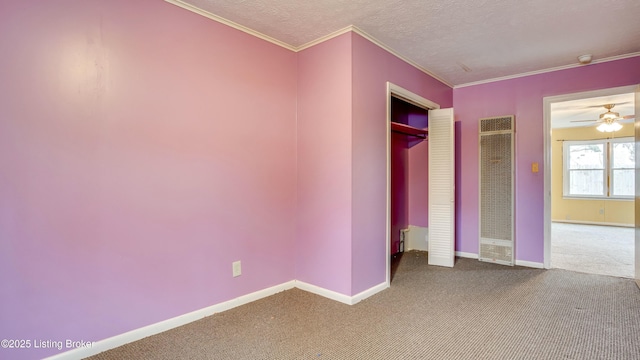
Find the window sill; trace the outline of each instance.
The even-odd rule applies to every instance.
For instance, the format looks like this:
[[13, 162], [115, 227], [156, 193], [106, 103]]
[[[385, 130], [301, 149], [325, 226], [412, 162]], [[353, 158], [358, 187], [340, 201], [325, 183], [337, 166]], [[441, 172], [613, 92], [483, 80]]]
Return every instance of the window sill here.
[[611, 201], [609, 200], [616, 201], [633, 201], [636, 199], [633, 197], [613, 197], [591, 196], [593, 197], [585, 196], [564, 196], [563, 194], [563, 200], [588, 200], [592, 201], [597, 200]]

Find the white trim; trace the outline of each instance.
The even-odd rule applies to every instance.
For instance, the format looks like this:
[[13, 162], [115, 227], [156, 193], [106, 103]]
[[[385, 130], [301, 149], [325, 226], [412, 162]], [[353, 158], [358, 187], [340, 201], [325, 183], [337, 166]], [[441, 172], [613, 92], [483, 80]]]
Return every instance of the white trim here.
[[[454, 85], [428, 70], [412, 60], [400, 54], [374, 37], [368, 34], [354, 25], [350, 25], [299, 46], [294, 46], [259, 32], [204, 10], [180, 0], [164, 0], [164, 1], [236, 29], [292, 51], [298, 52], [351, 31], [361, 36], [422, 72], [439, 81], [445, 85], [454, 89], [483, 84], [529, 76], [584, 66], [589, 66], [578, 63], [506, 76], [472, 82], [462, 84]], [[631, 53], [595, 60], [590, 64], [595, 64], [624, 59], [633, 57], [640, 56], [640, 52]]]
[[[635, 166], [635, 189], [636, 195], [634, 201], [634, 208], [636, 209], [634, 215], [634, 246], [635, 250], [634, 263], [634, 276], [636, 284], [640, 289], [640, 213], [638, 212], [640, 208], [640, 158], [636, 157]], [[636, 84], [634, 90], [634, 110], [636, 114], [640, 113], [640, 84]], [[640, 118], [636, 117], [634, 124], [634, 137], [637, 150], [640, 142]]]
[[269, 36], [244, 26], [204, 10], [180, 0], [165, 0], [165, 2], [172, 4], [184, 9], [200, 15], [248, 34], [254, 36], [271, 43], [292, 51], [297, 51], [295, 47]]
[[93, 343], [91, 347], [78, 348], [51, 356], [45, 359], [52, 360], [68, 360], [89, 357], [114, 348], [184, 325], [218, 313], [274, 295], [280, 292], [296, 288], [337, 301], [350, 305], [353, 305], [388, 288], [388, 283], [382, 283], [368, 289], [353, 296], [348, 296], [297, 280], [293, 280], [288, 282], [265, 289], [182, 315], [105, 339]]
[[426, 110], [440, 109], [440, 105], [423, 97], [390, 82], [387, 82], [388, 86], [388, 92], [390, 96], [393, 95], [401, 99], [409, 102], [413, 104]]
[[635, 92], [637, 85], [629, 85], [620, 87], [604, 89], [553, 96], [543, 97], [544, 135], [543, 151], [544, 153], [544, 186], [543, 184], [544, 204], [543, 220], [544, 226], [544, 251], [543, 260], [544, 268], [551, 269], [551, 166], [551, 146], [552, 142], [551, 137], [552, 133], [551, 120], [551, 104], [557, 102], [561, 102], [580, 99], [630, 93]]
[[386, 256], [385, 271], [385, 282], [388, 288], [390, 285], [390, 260], [391, 252], [390, 254], [391, 239], [390, 235], [391, 229], [391, 135], [391, 99], [392, 89], [391, 91], [392, 84], [387, 81], [386, 102], [386, 161], [386, 181], [385, 188], [386, 186], [385, 227], [385, 252]]
[[[518, 266], [528, 267], [533, 268], [540, 268], [540, 269], [544, 268], [544, 264], [539, 262], [533, 262], [529, 261], [519, 260], [515, 259], [515, 265]], [[478, 254], [472, 253], [462, 252], [456, 251], [455, 254], [458, 257], [464, 258], [477, 259], [479, 258]]]
[[391, 138], [391, 96], [395, 95], [420, 107], [428, 109], [432, 108], [439, 109], [440, 105], [390, 82], [387, 82], [386, 101], [387, 110], [386, 121], [386, 225], [385, 242], [386, 250], [385, 281], [386, 287], [390, 287], [390, 255], [391, 239], [390, 235], [391, 227]]
[[353, 305], [389, 287], [386, 282], [377, 285], [353, 296], [350, 296], [330, 290], [314, 285], [301, 281], [295, 280], [295, 287], [308, 292], [333, 300], [349, 305]]
[[578, 63], [533, 71], [517, 74], [494, 78], [456, 85], [453, 86], [454, 89], [490, 83], [518, 78], [535, 75], [547, 73], [557, 71], [569, 69], [595, 64], [608, 62], [618, 60], [640, 56], [640, 51], [632, 53], [614, 56], [601, 59], [595, 60], [589, 65], [583, 65]]
[[326, 35], [295, 48], [295, 52], [301, 51], [321, 43], [349, 32], [356, 33], [389, 53], [417, 69], [449, 87], [453, 88], [453, 85], [443, 79], [410, 59], [402, 55], [366, 32], [354, 25], [349, 25], [349, 26]]
[[[538, 268], [540, 269], [544, 268], [544, 264], [539, 262], [534, 262], [515, 259], [515, 265], [518, 266], [528, 267], [533, 268]], [[478, 254], [473, 253], [461, 252], [457, 251], [455, 252], [456, 256], [463, 258], [477, 259], [479, 258]]]
[[349, 32], [353, 32], [361, 36], [393, 55], [422, 72], [449, 87], [453, 88], [454, 86], [440, 77], [421, 66], [415, 62], [401, 55], [397, 52], [372, 36], [368, 34], [354, 25], [350, 25], [346, 27], [333, 32], [299, 46], [294, 46], [249, 28], [184, 2], [180, 0], [164, 0], [167, 2], [210, 19], [236, 29], [292, 51], [298, 52]]
[[390, 287], [385, 283], [381, 283], [377, 285], [361, 292], [351, 297], [351, 301], [350, 305], [353, 305], [359, 302], [380, 292]]
[[437, 80], [449, 87], [453, 88], [454, 86], [440, 77], [426, 69], [410, 59], [406, 57], [401, 55], [397, 52], [383, 43], [372, 36], [368, 34], [354, 25], [352, 25], [352, 30], [356, 33], [361, 36], [385, 50], [396, 57], [400, 59], [424, 73]]
[[314, 285], [304, 282], [297, 280], [295, 282], [295, 287], [308, 292], [325, 297], [326, 298], [350, 305], [352, 300], [350, 296], [330, 290]]
[[461, 257], [469, 259], [476, 259], [478, 258], [478, 254], [464, 252], [462, 251], [456, 251], [456, 255], [457, 257]]
[[306, 49], [314, 46], [344, 34], [350, 32], [354, 31], [353, 24], [346, 27], [333, 32], [311, 41], [297, 47], [296, 46], [294, 52], [299, 52]]
[[205, 317], [231, 309], [275, 294], [295, 287], [296, 281], [291, 281], [268, 288], [214, 305], [140, 328], [102, 340], [93, 343], [94, 346], [78, 348], [46, 358], [50, 360], [60, 360], [85, 358], [144, 338], [199, 320]]
[[621, 227], [627, 227], [631, 228], [635, 227], [635, 224], [622, 223], [600, 222], [590, 221], [570, 220], [566, 220], [562, 219], [558, 220], [552, 219], [552, 222], [559, 223], [577, 224], [586, 225], [610, 226]]
[[455, 254], [457, 257], [475, 259], [479, 259], [478, 254], [465, 252], [457, 251], [456, 250]]
[[544, 264], [539, 262], [535, 262], [520, 260], [516, 260], [515, 263], [516, 266], [528, 267], [531, 268], [543, 269], [544, 268]]
[[551, 195], [551, 147], [552, 141], [551, 137], [552, 133], [551, 120], [551, 103], [556, 102], [561, 100], [555, 100], [550, 97], [543, 97], [543, 167], [544, 171], [543, 186], [543, 264], [545, 269], [551, 268]]

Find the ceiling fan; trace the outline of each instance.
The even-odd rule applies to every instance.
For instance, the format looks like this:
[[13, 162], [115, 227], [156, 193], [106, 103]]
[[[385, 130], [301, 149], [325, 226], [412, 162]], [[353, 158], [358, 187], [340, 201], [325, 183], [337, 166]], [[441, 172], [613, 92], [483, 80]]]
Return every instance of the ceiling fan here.
[[613, 112], [612, 110], [616, 104], [606, 104], [602, 105], [598, 105], [597, 107], [604, 107], [607, 111], [599, 115], [599, 119], [587, 120], [575, 120], [570, 122], [599, 122], [597, 129], [602, 132], [612, 132], [620, 130], [623, 127], [620, 123], [621, 120], [625, 120], [634, 119], [635, 115], [620, 116], [619, 112]]

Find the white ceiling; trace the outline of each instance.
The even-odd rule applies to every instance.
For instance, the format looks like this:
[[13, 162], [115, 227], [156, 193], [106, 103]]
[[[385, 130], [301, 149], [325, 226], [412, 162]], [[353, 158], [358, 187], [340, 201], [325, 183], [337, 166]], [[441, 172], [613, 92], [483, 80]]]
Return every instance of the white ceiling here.
[[283, 43], [290, 48], [297, 49], [327, 35], [353, 25], [399, 55], [452, 86], [460, 85], [540, 71], [577, 65], [577, 55], [592, 54], [595, 62], [621, 57], [640, 55], [640, 1], [634, 0], [402, 0], [166, 0], [173, 3], [182, 2], [258, 32]]

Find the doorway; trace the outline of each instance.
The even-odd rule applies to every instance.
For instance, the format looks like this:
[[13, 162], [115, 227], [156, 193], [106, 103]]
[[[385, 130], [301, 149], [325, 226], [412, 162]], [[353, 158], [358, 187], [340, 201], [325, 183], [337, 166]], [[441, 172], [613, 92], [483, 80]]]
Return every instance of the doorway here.
[[[633, 262], [634, 191], [635, 183], [633, 174], [635, 158], [634, 129], [634, 86], [549, 97], [544, 99], [545, 125], [545, 223], [544, 260], [545, 268], [560, 268], [589, 273], [626, 277], [633, 277]], [[616, 129], [597, 129], [607, 118], [600, 115], [609, 111], [618, 115]]]
[[392, 277], [392, 271], [396, 269], [403, 252], [409, 250], [427, 250], [426, 230], [428, 226], [428, 142], [427, 138], [428, 110], [439, 109], [439, 105], [433, 102], [391, 83], [387, 83], [387, 216], [386, 237], [387, 251], [386, 282], [389, 287]]
[[409, 248], [417, 250], [426, 250], [426, 242], [418, 244], [409, 244], [410, 225], [415, 229], [419, 228], [426, 229], [428, 225], [427, 213], [428, 209], [427, 185], [428, 175], [427, 171], [428, 161], [427, 133], [428, 117], [428, 110], [391, 95], [391, 149], [390, 153], [391, 163], [391, 218], [390, 247], [391, 259], [390, 280], [392, 281], [403, 254]]

